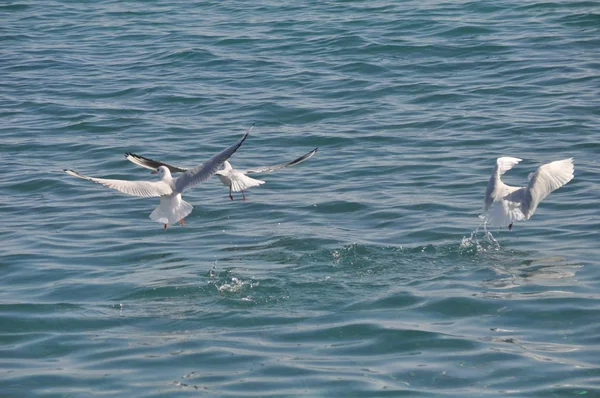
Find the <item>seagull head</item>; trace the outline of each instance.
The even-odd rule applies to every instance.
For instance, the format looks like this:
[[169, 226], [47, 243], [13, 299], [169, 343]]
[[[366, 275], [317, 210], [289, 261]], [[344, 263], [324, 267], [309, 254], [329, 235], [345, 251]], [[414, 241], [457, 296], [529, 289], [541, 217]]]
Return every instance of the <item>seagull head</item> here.
[[161, 179], [164, 179], [166, 177], [171, 177], [171, 174], [169, 170], [166, 166], [161, 165], [156, 169], [151, 172], [153, 174], [157, 174], [159, 175]]
[[232, 170], [232, 167], [230, 163], [226, 160], [223, 163], [223, 169], [221, 169], [225, 171]]

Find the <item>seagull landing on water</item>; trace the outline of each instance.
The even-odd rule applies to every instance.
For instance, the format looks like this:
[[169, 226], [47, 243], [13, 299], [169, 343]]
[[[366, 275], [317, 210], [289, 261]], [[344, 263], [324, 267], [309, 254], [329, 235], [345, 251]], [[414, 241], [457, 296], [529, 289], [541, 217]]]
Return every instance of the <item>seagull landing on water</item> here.
[[[229, 198], [233, 200], [232, 192], [242, 192], [243, 199], [246, 200], [244, 190], [266, 183], [263, 181], [249, 177], [245, 174], [250, 174], [269, 173], [284, 168], [296, 165], [310, 158], [319, 150], [316, 148], [311, 151], [289, 162], [271, 166], [267, 166], [244, 170], [234, 169], [228, 161], [223, 162], [223, 168], [215, 173], [223, 184], [229, 187]], [[175, 166], [131, 153], [126, 153], [126, 158], [135, 164], [150, 169], [154, 169], [160, 166], [164, 166], [169, 169], [171, 173], [180, 172], [186, 172], [188, 169], [184, 167]]]
[[184, 219], [192, 210], [193, 206], [182, 200], [181, 194], [186, 190], [212, 177], [225, 161], [240, 147], [247, 137], [247, 132], [238, 142], [217, 154], [201, 165], [187, 170], [183, 175], [173, 179], [169, 168], [161, 165], [153, 169], [153, 173], [157, 173], [160, 177], [160, 181], [130, 181], [89, 177], [68, 169], [64, 170], [67, 174], [103, 185], [129, 195], [144, 197], [160, 197], [160, 204], [150, 215], [151, 220], [164, 224], [165, 230], [169, 223], [179, 222], [183, 225]]
[[493, 227], [502, 227], [507, 226], [512, 231], [513, 222], [530, 219], [540, 202], [552, 192], [564, 185], [573, 179], [574, 167], [572, 158], [556, 161], [540, 166], [535, 172], [529, 174], [529, 184], [525, 187], [516, 187], [505, 185], [499, 177], [523, 159], [511, 157], [502, 157], [497, 160], [486, 190], [484, 200], [484, 213], [479, 217], [485, 220], [487, 224]]

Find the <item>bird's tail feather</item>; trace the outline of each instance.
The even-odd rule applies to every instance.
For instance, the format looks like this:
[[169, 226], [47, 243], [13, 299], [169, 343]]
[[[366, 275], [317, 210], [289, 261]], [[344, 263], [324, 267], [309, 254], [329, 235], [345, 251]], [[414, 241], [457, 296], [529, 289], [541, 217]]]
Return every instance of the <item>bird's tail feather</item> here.
[[487, 226], [494, 227], [507, 227], [515, 222], [526, 219], [520, 207], [520, 203], [508, 201], [509, 200], [502, 200], [493, 203], [493, 204], [487, 213], [480, 216], [480, 219], [482, 219], [486, 222]]
[[244, 175], [232, 181], [231, 188], [233, 192], [238, 192], [253, 187], [258, 186], [265, 183], [265, 181], [260, 180], [249, 177]]
[[163, 201], [161, 196], [161, 204], [151, 213], [150, 218], [154, 221], [165, 224], [172, 224], [178, 222], [191, 213], [193, 206], [181, 199], [177, 200], [172, 199]]

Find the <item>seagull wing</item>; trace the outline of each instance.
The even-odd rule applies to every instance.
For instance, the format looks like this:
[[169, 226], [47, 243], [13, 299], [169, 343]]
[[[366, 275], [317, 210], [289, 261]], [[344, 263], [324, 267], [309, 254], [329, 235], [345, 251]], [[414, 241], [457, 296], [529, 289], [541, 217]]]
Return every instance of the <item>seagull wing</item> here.
[[171, 173], [185, 172], [189, 169], [171, 165], [166, 163], [141, 156], [136, 154], [130, 153], [125, 154], [126, 159], [139, 166], [154, 170], [161, 166], [161, 165], [167, 167]]
[[555, 190], [561, 187], [573, 179], [574, 175], [574, 168], [573, 159], [569, 158], [545, 164], [539, 167], [535, 173], [530, 179], [525, 197], [522, 205], [523, 213], [528, 220], [532, 216], [540, 202]]
[[214, 156], [199, 166], [189, 169], [182, 175], [175, 180], [175, 190], [180, 193], [202, 182], [207, 180], [215, 174], [221, 166], [223, 162], [233, 155], [246, 139], [250, 131], [254, 125], [244, 134], [244, 135], [239, 141]]
[[83, 175], [72, 170], [65, 169], [64, 171], [69, 175], [94, 182], [129, 195], [143, 197], [156, 197], [170, 194], [173, 192], [170, 186], [166, 183], [162, 181], [132, 181], [109, 179], [96, 178]]
[[497, 191], [499, 185], [503, 185], [500, 180], [500, 176], [510, 169], [515, 165], [522, 161], [522, 159], [511, 157], [499, 157], [496, 161], [492, 174], [488, 183], [484, 197], [484, 211], [487, 211], [495, 200], [501, 199], [497, 195], [493, 195], [498, 192]]
[[502, 175], [507, 171], [517, 164], [523, 160], [519, 158], [509, 157], [501, 157], [497, 159], [496, 164], [494, 171], [494, 172], [498, 171], [499, 174]]
[[283, 163], [277, 165], [260, 167], [250, 169], [244, 170], [241, 173], [248, 174], [269, 173], [277, 170], [295, 165], [300, 163], [308, 159], [314, 155], [318, 150], [318, 148], [316, 148], [311, 151], [289, 162]]

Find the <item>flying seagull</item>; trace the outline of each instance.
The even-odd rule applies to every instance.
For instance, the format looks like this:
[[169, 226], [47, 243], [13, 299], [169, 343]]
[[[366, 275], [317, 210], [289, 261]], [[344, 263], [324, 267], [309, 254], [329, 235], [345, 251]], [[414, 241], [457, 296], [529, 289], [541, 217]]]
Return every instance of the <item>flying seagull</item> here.
[[[277, 165], [261, 167], [244, 170], [234, 169], [228, 161], [223, 162], [223, 168], [215, 173], [223, 184], [229, 187], [229, 198], [233, 200], [232, 192], [242, 192], [243, 199], [246, 200], [243, 190], [266, 183], [263, 181], [249, 177], [245, 174], [251, 174], [268, 173], [298, 164], [312, 157], [318, 151], [318, 147], [302, 156], [289, 162], [283, 163]], [[154, 169], [160, 166], [164, 166], [173, 173], [178, 172], [185, 172], [189, 169], [183, 167], [175, 166], [131, 153], [125, 153], [126, 158], [135, 164], [150, 169]]]
[[151, 220], [164, 224], [165, 230], [170, 223], [180, 222], [183, 226], [184, 219], [192, 210], [193, 206], [182, 200], [182, 192], [210, 178], [221, 166], [242, 144], [248, 136], [247, 131], [242, 138], [233, 145], [220, 152], [199, 166], [187, 170], [183, 175], [173, 179], [169, 168], [161, 165], [153, 168], [152, 174], [158, 173], [160, 181], [130, 181], [89, 177], [68, 169], [64, 170], [67, 174], [103, 185], [129, 195], [144, 197], [160, 197], [160, 204], [150, 215]]
[[479, 217], [486, 221], [488, 225], [500, 227], [508, 226], [509, 231], [512, 230], [513, 222], [530, 219], [540, 202], [552, 192], [572, 180], [574, 176], [574, 167], [572, 158], [556, 161], [542, 165], [536, 171], [529, 174], [529, 184], [525, 187], [515, 187], [504, 184], [499, 177], [523, 159], [511, 157], [501, 157], [497, 160], [486, 190], [484, 200], [484, 213]]

